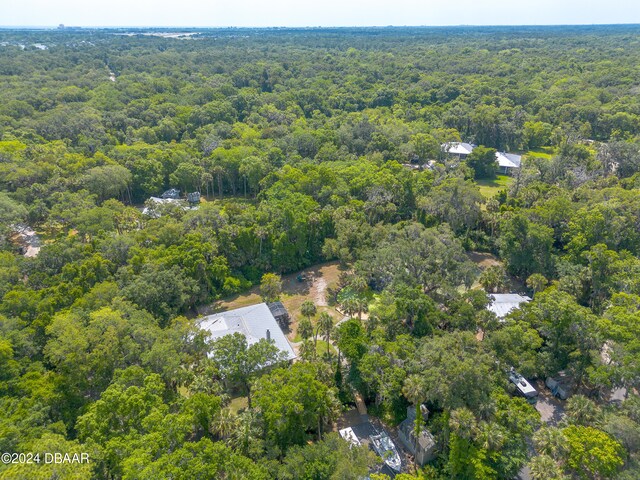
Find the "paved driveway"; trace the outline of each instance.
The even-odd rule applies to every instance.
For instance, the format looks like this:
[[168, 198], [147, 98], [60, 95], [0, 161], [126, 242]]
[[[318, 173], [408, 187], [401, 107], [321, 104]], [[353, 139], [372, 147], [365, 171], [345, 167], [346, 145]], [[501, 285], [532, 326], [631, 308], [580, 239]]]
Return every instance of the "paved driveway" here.
[[550, 390], [545, 387], [543, 382], [539, 381], [535, 385], [539, 393], [536, 406], [536, 410], [540, 413], [542, 422], [555, 427], [562, 418], [563, 418], [565, 409], [564, 402], [554, 397]]

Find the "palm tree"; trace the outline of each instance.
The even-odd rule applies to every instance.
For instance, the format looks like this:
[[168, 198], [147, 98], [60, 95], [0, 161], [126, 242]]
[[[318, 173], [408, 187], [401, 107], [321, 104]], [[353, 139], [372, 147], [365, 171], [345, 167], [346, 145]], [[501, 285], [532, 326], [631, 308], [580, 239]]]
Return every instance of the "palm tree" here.
[[355, 297], [355, 306], [357, 310], [359, 320], [362, 320], [362, 313], [364, 313], [368, 312], [368, 303], [367, 299], [363, 296], [359, 295]]
[[497, 212], [498, 213], [500, 208], [500, 204], [497, 199], [491, 197], [486, 203], [486, 210], [488, 213], [491, 227], [490, 238], [494, 238], [495, 225], [497, 224], [498, 218]]
[[233, 413], [230, 409], [226, 408], [221, 410], [217, 416], [213, 420], [210, 428], [212, 433], [216, 435], [221, 439], [225, 439], [233, 432], [236, 427], [237, 421], [237, 415]]
[[235, 427], [229, 439], [229, 443], [238, 451], [243, 455], [248, 455], [250, 446], [260, 441], [260, 436], [261, 432], [258, 423], [258, 416], [254, 411], [248, 410], [238, 416]]
[[349, 287], [359, 294], [363, 293], [368, 287], [368, 284], [366, 278], [360, 275], [350, 275], [346, 282]]
[[531, 473], [531, 478], [534, 480], [564, 480], [570, 478], [563, 474], [561, 467], [554, 461], [554, 459], [547, 455], [540, 455], [532, 458], [529, 464], [529, 468]]
[[506, 283], [506, 275], [505, 271], [503, 267], [499, 265], [495, 265], [490, 267], [483, 271], [479, 278], [479, 282], [483, 287], [487, 293], [495, 293], [499, 290], [505, 287]]
[[600, 422], [601, 412], [598, 406], [594, 402], [583, 395], [573, 395], [567, 402], [566, 408], [567, 420], [570, 424], [585, 426], [597, 426]]
[[333, 329], [333, 319], [329, 313], [325, 312], [321, 312], [318, 321], [318, 329], [319, 333], [323, 333], [327, 344], [327, 359], [330, 354], [330, 339], [331, 333]]
[[351, 317], [357, 312], [358, 312], [359, 304], [354, 296], [348, 296], [341, 301], [341, 306], [344, 313]]
[[[311, 321], [311, 317], [315, 316], [317, 312], [317, 307], [311, 300], [307, 300], [302, 303], [301, 308], [301, 314], [307, 317], [310, 323]], [[317, 330], [314, 336], [314, 344], [318, 343], [317, 342]]]
[[259, 257], [263, 256], [262, 255], [262, 251], [264, 239], [266, 239], [268, 235], [268, 231], [267, 231], [266, 227], [258, 226], [255, 229], [255, 235], [260, 239], [259, 250]]
[[503, 446], [507, 437], [506, 433], [503, 427], [493, 422], [484, 422], [481, 427], [482, 447], [489, 451], [499, 451]]
[[402, 391], [403, 395], [416, 407], [416, 416], [414, 428], [414, 431], [416, 438], [420, 435], [420, 431], [422, 422], [422, 414], [420, 406], [424, 399], [424, 386], [421, 377], [415, 374], [412, 374], [405, 379]]
[[460, 438], [471, 439], [475, 437], [477, 429], [477, 423], [474, 415], [468, 408], [460, 408], [451, 412], [449, 422], [451, 430], [457, 434]]
[[301, 307], [301, 311], [302, 315], [306, 316], [310, 320], [317, 312], [317, 308], [315, 304], [310, 300], [307, 300], [302, 303]]
[[311, 361], [315, 359], [316, 353], [316, 348], [314, 343], [309, 340], [304, 340], [300, 345], [299, 350], [300, 358], [307, 361]]
[[318, 419], [318, 439], [322, 441], [323, 431], [322, 426], [329, 423], [334, 420], [340, 415], [342, 406], [340, 400], [335, 396], [335, 392], [331, 389], [326, 392], [325, 400], [320, 405]]
[[549, 456], [556, 459], [561, 457], [566, 449], [567, 439], [560, 429], [552, 427], [544, 426], [533, 434], [533, 441], [536, 451], [541, 454]]
[[[222, 166], [218, 165], [215, 165], [212, 170], [212, 174], [216, 177], [217, 177], [219, 193], [220, 198], [222, 198], [223, 194], [222, 180], [224, 173], [225, 175], [225, 170]], [[213, 192], [214, 197], [215, 196], [215, 192]]]
[[305, 340], [309, 339], [313, 334], [313, 326], [309, 318], [302, 318], [298, 324], [297, 331], [301, 338]]
[[545, 288], [548, 283], [547, 278], [543, 275], [538, 273], [534, 273], [527, 278], [526, 283], [529, 288], [533, 290], [534, 295], [541, 291]]
[[200, 189], [204, 185], [206, 189], [207, 198], [209, 195], [209, 187], [212, 183], [214, 179], [212, 174], [208, 172], [204, 172], [201, 177], [200, 183], [201, 183]]

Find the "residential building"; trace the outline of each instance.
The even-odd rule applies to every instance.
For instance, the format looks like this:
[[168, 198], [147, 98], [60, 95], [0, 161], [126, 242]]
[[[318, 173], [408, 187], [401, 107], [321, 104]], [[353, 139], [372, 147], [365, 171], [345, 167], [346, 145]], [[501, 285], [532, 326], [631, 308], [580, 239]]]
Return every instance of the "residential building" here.
[[[502, 152], [495, 152], [496, 160], [500, 173], [505, 174], [510, 174], [515, 170], [519, 169], [521, 165], [522, 156], [517, 154]], [[462, 160], [469, 156], [473, 151], [477, 145], [463, 142], [449, 142], [441, 145], [442, 151], [452, 156]]]
[[441, 145], [442, 151], [448, 154], [453, 156], [457, 156], [459, 159], [463, 159], [470, 155], [475, 147], [475, 145], [467, 143], [461, 142], [449, 142]]
[[[428, 462], [435, 458], [436, 454], [436, 443], [434, 438], [424, 425], [422, 427], [418, 436], [415, 433], [415, 426], [416, 414], [415, 407], [409, 406], [407, 409], [407, 418], [398, 426], [398, 436], [402, 443], [411, 453], [414, 457], [417, 464], [423, 466]], [[425, 419], [427, 414], [423, 414]]]
[[509, 174], [515, 170], [520, 169], [522, 156], [516, 154], [501, 152], [496, 152], [496, 158], [498, 165], [500, 173]]
[[530, 297], [521, 295], [519, 294], [512, 293], [508, 294], [489, 294], [490, 303], [487, 307], [488, 310], [494, 312], [499, 319], [502, 319], [513, 310], [520, 308], [521, 303], [526, 303], [531, 301]]
[[266, 303], [253, 305], [215, 314], [202, 318], [199, 323], [201, 328], [207, 330], [213, 340], [234, 333], [241, 333], [246, 339], [249, 346], [263, 339], [272, 340], [277, 347], [286, 354], [286, 360], [292, 360], [297, 357], [294, 351], [269, 307]]

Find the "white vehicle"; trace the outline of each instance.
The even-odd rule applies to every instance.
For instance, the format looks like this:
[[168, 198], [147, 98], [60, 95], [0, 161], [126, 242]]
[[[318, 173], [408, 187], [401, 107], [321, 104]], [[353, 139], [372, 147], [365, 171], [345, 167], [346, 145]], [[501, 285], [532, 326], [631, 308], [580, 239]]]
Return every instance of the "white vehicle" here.
[[393, 470], [397, 472], [401, 472], [401, 459], [395, 446], [390, 437], [384, 431], [380, 434], [376, 435], [371, 435], [369, 438], [377, 454], [384, 460], [385, 464]]
[[348, 427], [343, 429], [339, 430], [339, 433], [341, 437], [352, 445], [358, 447], [362, 446], [360, 441], [355, 434], [352, 428]]
[[524, 377], [511, 368], [509, 375], [509, 380], [516, 386], [518, 393], [526, 399], [529, 404], [535, 405], [537, 401], [538, 392]]

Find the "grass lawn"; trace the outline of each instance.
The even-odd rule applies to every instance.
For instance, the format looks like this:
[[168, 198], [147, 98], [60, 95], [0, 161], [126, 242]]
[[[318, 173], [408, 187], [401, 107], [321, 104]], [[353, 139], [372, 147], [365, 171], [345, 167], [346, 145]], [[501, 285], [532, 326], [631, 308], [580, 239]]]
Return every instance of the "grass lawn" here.
[[[503, 265], [503, 262], [496, 256], [490, 253], [484, 252], [466, 252], [469, 259], [479, 267], [480, 271], [483, 271], [489, 267]], [[526, 291], [526, 287], [524, 283], [520, 281], [511, 275], [507, 275], [508, 279], [508, 284], [507, 291], [518, 292], [522, 292]], [[479, 274], [470, 288], [473, 289], [483, 289], [478, 280], [480, 275]]]
[[494, 197], [500, 191], [508, 188], [510, 184], [514, 181], [514, 178], [506, 175], [497, 175], [496, 179], [480, 179], [476, 181], [479, 187], [481, 194], [487, 199]]
[[525, 156], [530, 157], [535, 157], [547, 159], [551, 159], [555, 152], [555, 147], [541, 147], [534, 149], [530, 150], [524, 153]]
[[231, 399], [229, 406], [229, 408], [232, 412], [237, 414], [239, 411], [244, 410], [248, 408], [248, 401], [247, 397], [241, 396], [242, 397], [238, 397]]
[[[316, 351], [319, 357], [327, 353], [327, 345], [326, 341], [319, 339], [317, 341], [316, 347]], [[329, 344], [329, 351], [332, 353], [336, 353], [336, 351], [333, 345]]]
[[[337, 262], [327, 262], [303, 270], [308, 279], [300, 283], [297, 278], [299, 272], [282, 276], [283, 290], [281, 300], [291, 317], [289, 339], [295, 342], [300, 341], [297, 331], [297, 323], [302, 316], [300, 312], [302, 303], [306, 300], [312, 300], [317, 306], [318, 313], [326, 311], [337, 321], [343, 317], [334, 307], [327, 305], [326, 298], [326, 290], [329, 285], [338, 281], [341, 271]], [[248, 291], [219, 301], [198, 312], [202, 315], [235, 309], [255, 304], [262, 302], [258, 285]]]

